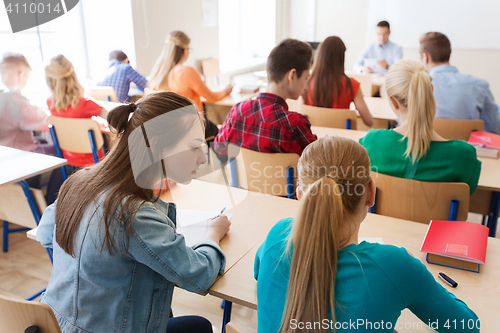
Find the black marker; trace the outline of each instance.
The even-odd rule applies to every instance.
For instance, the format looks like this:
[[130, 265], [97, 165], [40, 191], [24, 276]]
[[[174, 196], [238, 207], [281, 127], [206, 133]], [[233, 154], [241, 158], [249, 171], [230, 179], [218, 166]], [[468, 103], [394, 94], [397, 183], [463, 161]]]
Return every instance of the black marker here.
[[458, 283], [456, 282], [448, 276], [443, 273], [439, 273], [438, 276], [440, 278], [447, 284], [454, 288], [456, 288], [458, 285]]

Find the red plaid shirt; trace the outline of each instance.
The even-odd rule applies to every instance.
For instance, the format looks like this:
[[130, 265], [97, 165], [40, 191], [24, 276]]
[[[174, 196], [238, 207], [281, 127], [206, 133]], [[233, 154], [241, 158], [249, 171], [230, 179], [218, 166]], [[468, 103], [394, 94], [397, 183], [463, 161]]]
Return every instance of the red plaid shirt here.
[[214, 141], [214, 148], [217, 153], [223, 154], [227, 154], [227, 143], [231, 143], [244, 148], [260, 152], [271, 153], [294, 153], [301, 154], [304, 148], [310, 143], [318, 139], [311, 131], [310, 123], [305, 116], [296, 112], [288, 111], [288, 106], [284, 99], [276, 95], [268, 93], [260, 93], [255, 100], [244, 101], [233, 106]]

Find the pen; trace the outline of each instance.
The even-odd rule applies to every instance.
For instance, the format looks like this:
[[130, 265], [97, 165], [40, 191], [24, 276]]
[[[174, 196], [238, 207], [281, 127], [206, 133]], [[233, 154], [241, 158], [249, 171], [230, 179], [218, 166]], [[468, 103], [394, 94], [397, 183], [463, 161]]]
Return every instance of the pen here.
[[439, 273], [438, 276], [440, 278], [447, 284], [453, 288], [456, 288], [458, 285], [458, 283], [456, 282], [448, 276], [447, 275], [443, 273]]
[[212, 218], [215, 219], [221, 216], [224, 212], [226, 208], [227, 207], [223, 207], [220, 213], [216, 217]]

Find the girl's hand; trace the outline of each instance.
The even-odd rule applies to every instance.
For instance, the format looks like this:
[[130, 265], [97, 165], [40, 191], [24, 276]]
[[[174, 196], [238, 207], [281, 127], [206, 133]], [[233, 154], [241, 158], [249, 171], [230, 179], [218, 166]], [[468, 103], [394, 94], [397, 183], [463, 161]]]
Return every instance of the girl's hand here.
[[230, 228], [231, 223], [227, 217], [226, 215], [221, 215], [221, 216], [214, 219], [208, 221], [207, 230], [207, 239], [214, 240], [217, 244], [224, 237], [229, 230]]

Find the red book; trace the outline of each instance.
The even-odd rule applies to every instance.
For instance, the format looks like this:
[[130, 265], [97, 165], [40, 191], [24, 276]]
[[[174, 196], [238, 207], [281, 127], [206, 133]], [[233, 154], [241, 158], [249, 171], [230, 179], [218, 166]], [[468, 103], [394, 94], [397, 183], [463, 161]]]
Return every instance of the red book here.
[[475, 131], [470, 133], [469, 144], [476, 146], [500, 149], [500, 135], [495, 134], [487, 132], [477, 131]]
[[453, 221], [431, 221], [421, 248], [421, 252], [427, 252], [427, 262], [471, 271], [475, 272], [479, 272], [479, 265], [485, 263], [489, 229], [485, 226], [471, 222]]

